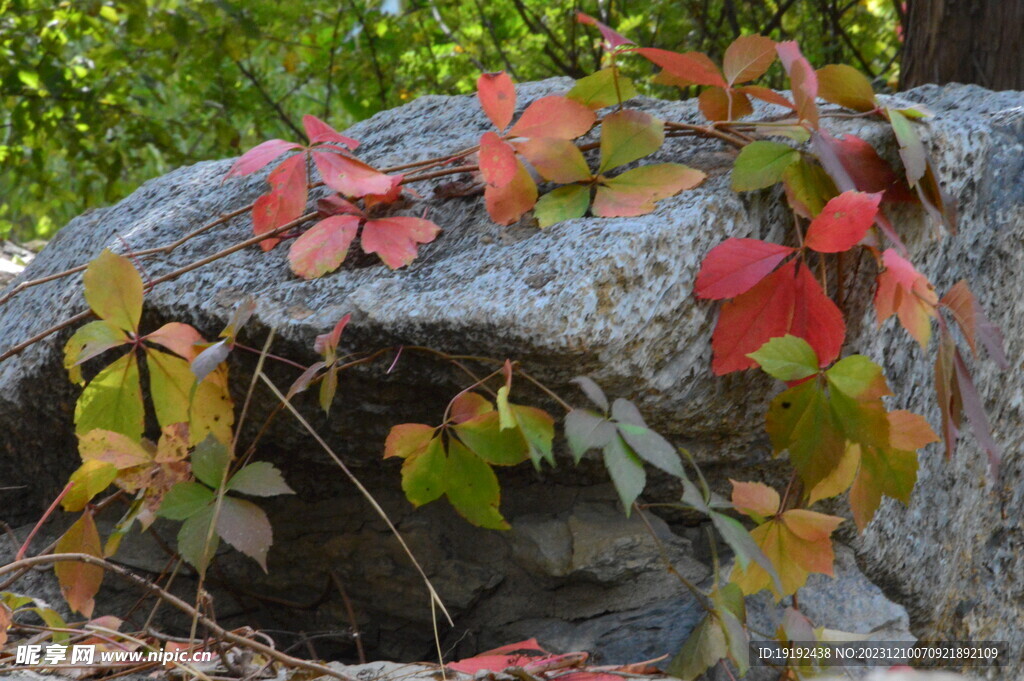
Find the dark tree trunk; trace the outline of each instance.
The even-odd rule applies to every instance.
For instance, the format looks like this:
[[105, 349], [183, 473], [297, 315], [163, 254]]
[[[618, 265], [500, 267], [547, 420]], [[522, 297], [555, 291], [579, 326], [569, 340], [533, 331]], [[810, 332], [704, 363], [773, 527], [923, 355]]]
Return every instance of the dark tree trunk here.
[[951, 82], [974, 83], [995, 90], [1024, 90], [1024, 0], [909, 0], [905, 21], [906, 31], [900, 86], [905, 89], [928, 83], [942, 84]]

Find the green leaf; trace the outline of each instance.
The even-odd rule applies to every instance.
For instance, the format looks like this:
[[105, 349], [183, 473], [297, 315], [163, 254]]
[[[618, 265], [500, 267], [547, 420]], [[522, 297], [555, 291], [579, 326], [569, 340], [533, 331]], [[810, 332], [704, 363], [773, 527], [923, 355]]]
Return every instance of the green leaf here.
[[603, 448], [603, 457], [605, 465], [623, 505], [626, 516], [630, 515], [633, 503], [643, 490], [646, 484], [646, 474], [641, 460], [629, 447], [621, 437], [617, 436], [610, 440]]
[[578, 80], [566, 96], [579, 102], [594, 110], [624, 102], [636, 96], [637, 92], [632, 80], [622, 75], [617, 68], [612, 66]]
[[585, 453], [592, 449], [604, 448], [613, 438], [618, 437], [614, 423], [588, 410], [582, 409], [574, 409], [565, 416], [564, 426], [566, 437], [575, 462], [579, 463]]
[[191, 400], [195, 384], [195, 377], [187, 361], [171, 354], [149, 348], [145, 351], [150, 381], [150, 394], [159, 425], [164, 426], [176, 423], [187, 423], [189, 419]]
[[681, 164], [666, 163], [642, 166], [625, 172], [613, 178], [603, 178], [597, 189], [592, 210], [593, 214], [602, 217], [629, 217], [648, 213], [655, 209], [655, 202], [699, 185], [706, 177], [705, 173]]
[[224, 477], [232, 458], [227, 446], [211, 435], [197, 445], [191, 457], [193, 472], [197, 479], [214, 489], [218, 489], [224, 481]]
[[285, 482], [281, 473], [277, 468], [268, 462], [256, 462], [246, 466], [237, 472], [228, 482], [227, 489], [246, 495], [267, 497], [295, 493]]
[[143, 297], [143, 282], [130, 260], [105, 249], [95, 259], [90, 262], [83, 276], [85, 298], [91, 309], [102, 319], [127, 332], [137, 332], [142, 309]]
[[75, 415], [76, 433], [84, 434], [97, 428], [121, 433], [137, 441], [141, 438], [144, 427], [144, 410], [137, 359], [134, 353], [128, 353], [106, 367], [85, 387], [76, 404]]
[[686, 642], [667, 667], [667, 673], [684, 681], [692, 681], [701, 675], [720, 660], [726, 657], [729, 651], [727, 639], [721, 626], [716, 619], [708, 615], [694, 628]]
[[209, 488], [197, 482], [191, 481], [176, 483], [165, 495], [158, 512], [159, 516], [173, 520], [185, 520], [195, 515], [201, 511], [215, 500], [215, 495]]
[[456, 425], [453, 429], [465, 445], [481, 458], [495, 465], [515, 465], [524, 461], [530, 456], [529, 446], [518, 428], [501, 429], [498, 411], [489, 411]]
[[825, 372], [830, 387], [843, 393], [851, 398], [858, 399], [871, 399], [891, 395], [881, 367], [863, 355], [852, 355], [841, 360]]
[[821, 166], [816, 163], [812, 163], [802, 157], [797, 161], [788, 166], [783, 174], [783, 181], [788, 202], [794, 211], [808, 219], [812, 219], [819, 214], [830, 199], [836, 196], [838, 192], [832, 180]]
[[539, 465], [541, 460], [546, 460], [553, 466], [555, 465], [552, 447], [554, 435], [554, 420], [546, 411], [536, 408], [512, 404], [511, 409], [520, 432], [527, 443], [529, 447], [530, 456], [535, 465]]
[[777, 454], [788, 449], [791, 462], [809, 489], [825, 478], [839, 465], [845, 451], [846, 437], [841, 424], [837, 420], [819, 380], [815, 379], [804, 382], [779, 394], [771, 403], [767, 417], [767, 429]]
[[708, 514], [715, 528], [733, 551], [737, 562], [744, 570], [752, 561], [765, 570], [773, 580], [778, 591], [782, 592], [782, 584], [774, 566], [752, 537], [747, 529], [737, 519], [711, 510]]
[[196, 568], [200, 575], [204, 575], [209, 564], [216, 552], [219, 542], [219, 538], [215, 532], [211, 538], [210, 533], [213, 520], [214, 508], [212, 504], [185, 520], [177, 535], [178, 551], [181, 557]]
[[409, 455], [405, 460], [402, 467], [402, 488], [410, 502], [417, 507], [438, 499], [445, 493], [448, 482], [445, 474], [446, 458], [441, 437], [432, 438], [426, 448]]
[[599, 173], [624, 165], [648, 155], [659, 149], [664, 141], [663, 121], [644, 112], [627, 109], [610, 114], [603, 119], [600, 143], [600, 162]]
[[584, 216], [590, 204], [590, 188], [579, 184], [574, 184], [557, 188], [541, 197], [535, 207], [535, 215], [541, 228], [545, 228], [563, 221], [578, 218]]
[[499, 512], [500, 492], [498, 480], [490, 466], [456, 440], [450, 440], [447, 461], [444, 474], [447, 482], [446, 494], [450, 502], [461, 515], [474, 525], [490, 529], [509, 529], [509, 525]]
[[501, 430], [515, 428], [517, 424], [510, 407], [509, 398], [509, 385], [500, 387], [497, 393], [496, 400], [497, 409], [499, 416], [499, 425]]
[[800, 158], [800, 153], [791, 147], [780, 143], [765, 141], [755, 141], [744, 147], [736, 158], [732, 174], [732, 188], [736, 191], [749, 191], [772, 186], [781, 180], [785, 169]]
[[817, 71], [818, 87], [818, 96], [827, 101], [857, 111], [863, 112], [870, 111], [876, 108], [874, 91], [868, 78], [855, 68], [841, 64], [834, 64], [823, 67]]
[[576, 384], [587, 397], [606, 414], [609, 409], [609, 404], [606, 396], [598, 384], [592, 379], [587, 376], [579, 376], [569, 381]]
[[619, 397], [612, 405], [612, 417], [619, 422], [617, 426], [620, 435], [640, 458], [669, 474], [682, 480], [688, 480], [677, 449], [660, 435], [647, 427], [634, 404]]
[[802, 338], [787, 334], [786, 336], [773, 338], [768, 341], [758, 351], [746, 355], [756, 361], [765, 372], [777, 379], [788, 382], [803, 379], [818, 373], [819, 369], [818, 358], [813, 348]]
[[273, 539], [271, 525], [264, 511], [250, 501], [224, 496], [217, 520], [217, 532], [228, 544], [257, 562], [267, 572], [266, 558]]

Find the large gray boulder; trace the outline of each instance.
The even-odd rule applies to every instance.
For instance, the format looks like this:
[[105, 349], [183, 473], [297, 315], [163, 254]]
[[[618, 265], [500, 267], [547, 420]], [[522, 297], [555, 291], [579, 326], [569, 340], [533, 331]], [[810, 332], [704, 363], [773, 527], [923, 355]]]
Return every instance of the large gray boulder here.
[[[714, 141], [682, 138], [669, 141], [654, 160], [684, 162], [709, 173], [704, 185], [661, 202], [654, 213], [636, 219], [578, 219], [540, 231], [527, 221], [505, 229], [489, 222], [479, 197], [436, 199], [429, 184], [410, 214], [427, 210], [445, 232], [410, 268], [395, 272], [357, 261], [322, 279], [306, 283], [292, 276], [281, 251], [244, 250], [155, 289], [147, 298], [145, 325], [184, 320], [213, 337], [245, 295], [257, 297], [257, 312], [246, 332], [256, 343], [276, 327], [278, 352], [305, 363], [313, 362], [312, 340], [348, 312], [354, 316], [342, 344], [347, 351], [416, 344], [450, 352], [518, 359], [559, 392], [575, 395], [568, 379], [588, 372], [611, 393], [635, 399], [653, 426], [694, 453], [717, 482], [730, 477], [772, 480], [779, 472], [763, 436], [763, 413], [775, 386], [753, 373], [716, 378], [710, 372], [710, 337], [717, 312], [691, 295], [700, 259], [726, 236], [783, 239], [788, 225], [776, 194], [737, 194], [728, 187], [732, 152]], [[613, 514], [616, 502], [591, 466], [539, 476], [521, 469], [504, 474], [504, 506], [514, 532], [499, 536], [464, 526], [444, 505], [412, 512], [398, 490], [398, 468], [380, 462], [384, 434], [394, 422], [435, 422], [463, 379], [446, 365], [406, 352], [390, 374], [386, 365], [346, 376], [331, 420], [317, 414], [312, 398], [298, 400], [315, 425], [368, 483], [417, 548], [465, 627], [475, 628], [480, 646], [502, 643], [501, 635], [543, 632], [559, 645], [638, 640], [622, 650], [623, 657], [671, 650], [692, 626], [693, 610], [655, 560], [657, 552], [641, 526]], [[911, 510], [888, 503], [857, 546], [860, 560], [894, 597], [908, 604], [920, 632], [1023, 641], [1019, 544], [1022, 496], [1018, 430], [1022, 396], [1019, 372], [999, 375], [983, 362], [975, 375], [1007, 454], [1001, 480], [995, 488], [969, 435], [952, 464], [929, 448]], [[920, 213], [908, 210], [898, 221], [916, 263], [942, 290], [964, 275], [1009, 338], [1010, 357], [1019, 357], [1022, 344], [1015, 332], [1023, 303], [1014, 283], [1021, 270], [1024, 225], [1024, 96], [961, 86], [918, 88], [899, 99], [924, 104], [936, 114], [926, 129], [946, 188], [961, 202], [960, 233], [935, 242]], [[380, 654], [404, 657], [430, 645], [429, 614], [415, 575], [364, 504], [296, 424], [280, 417], [264, 438], [260, 456], [278, 463], [302, 497], [270, 504], [278, 538], [264, 580], [249, 563], [228, 561], [228, 580], [260, 593], [311, 601], [333, 568], [352, 589], [360, 617], [375, 627]], [[0, 367], [0, 487], [3, 519], [20, 523], [35, 519], [77, 461], [70, 420], [76, 394], [60, 367], [65, 332], [42, 341]], [[200, 163], [149, 182], [120, 204], [81, 216], [65, 227], [20, 278], [33, 279], [86, 262], [104, 248], [120, 251], [164, 245], [264, 192], [264, 176], [221, 182], [230, 161]], [[471, 97], [426, 97], [352, 127], [347, 133], [363, 142], [362, 156], [380, 167], [436, 156], [472, 145], [489, 125]], [[899, 400], [936, 422], [928, 359], [891, 325], [877, 333], [867, 310], [862, 321], [850, 324], [849, 347], [883, 362]], [[22, 292], [0, 310], [0, 340], [8, 347], [85, 308], [78, 276]], [[194, 239], [165, 258], [144, 261], [147, 277], [156, 277], [251, 235], [251, 222], [243, 216]], [[670, 553], [693, 579], [706, 579], [708, 569], [692, 543], [660, 523]], [[828, 120], [830, 129], [857, 134], [895, 153], [886, 126], [867, 120]], [[639, 99], [635, 106], [672, 120], [699, 121], [694, 103]], [[520, 86], [520, 104], [569, 86], [556, 80]], [[249, 423], [260, 425], [274, 406], [272, 396], [258, 390]], [[321, 625], [345, 628], [343, 604], [333, 597]], [[252, 363], [239, 357], [233, 370], [242, 390]], [[671, 498], [677, 491], [666, 483], [651, 491], [652, 498]], [[271, 375], [283, 386], [295, 375], [277, 367]], [[293, 626], [301, 613], [273, 615]]]

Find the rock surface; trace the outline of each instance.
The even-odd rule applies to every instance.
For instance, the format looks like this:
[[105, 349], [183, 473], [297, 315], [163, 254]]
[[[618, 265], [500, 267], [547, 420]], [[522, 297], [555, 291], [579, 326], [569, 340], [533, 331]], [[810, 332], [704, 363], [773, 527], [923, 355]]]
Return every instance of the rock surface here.
[[[354, 314], [343, 345], [347, 351], [407, 344], [523, 361], [537, 376], [570, 395], [569, 378], [588, 372], [611, 393], [635, 399], [657, 429], [694, 452], [716, 480], [774, 476], [760, 421], [772, 384], [752, 374], [713, 378], [708, 367], [715, 310], [690, 295], [699, 260], [726, 236], [781, 239], [787, 230], [775, 196], [766, 192], [737, 195], [727, 187], [732, 153], [712, 141], [672, 139], [653, 160], [679, 160], [709, 173], [703, 186], [662, 202], [653, 214], [635, 219], [578, 219], [541, 231], [526, 223], [504, 229], [489, 223], [480, 198], [434, 199], [431, 186], [417, 188], [425, 198], [407, 212], [426, 210], [446, 231], [409, 269], [395, 272], [357, 262], [323, 279], [305, 283], [291, 276], [282, 253], [246, 249], [148, 294], [146, 328], [171, 320], [189, 322], [213, 337], [242, 297], [254, 294], [259, 304], [248, 333], [259, 341], [276, 326], [279, 353], [309, 363], [313, 338], [346, 313]], [[326, 422], [308, 399], [302, 406], [400, 523], [470, 637], [465, 646], [479, 648], [543, 631], [552, 646], [597, 642], [630, 659], [676, 647], [694, 620], [694, 611], [660, 568], [644, 529], [616, 514], [611, 496], [584, 473], [514, 471], [506, 477], [503, 509], [516, 529], [504, 536], [468, 528], [445, 506], [412, 511], [397, 491], [397, 468], [379, 465], [383, 436], [393, 422], [438, 420], [445, 401], [464, 385], [449, 368], [406, 352], [390, 375], [381, 368], [351, 375], [343, 385], [343, 406]], [[909, 605], [917, 630], [928, 635], [1011, 640], [1011, 650], [1024, 651], [1022, 560], [1021, 406], [1024, 399], [1019, 370], [1002, 377], [982, 362], [976, 376], [1007, 458], [997, 486], [986, 479], [983, 460], [969, 435], [951, 464], [929, 449], [911, 511], [889, 504], [856, 547], [861, 560], [895, 598]], [[1024, 95], [950, 86], [921, 88], [899, 96], [936, 112], [928, 128], [940, 176], [961, 204], [960, 234], [935, 242], [918, 212], [899, 215], [915, 263], [943, 290], [964, 275], [1008, 336], [1010, 357], [1020, 358], [1023, 296], [1014, 290], [1024, 257]], [[380, 654], [404, 658], [432, 640], [425, 594], [394, 544], [383, 540], [380, 524], [295, 425], [278, 418], [260, 455], [278, 463], [304, 498], [271, 504], [278, 538], [265, 580], [249, 564], [227, 560], [230, 580], [265, 593], [315, 602], [323, 580], [335, 569], [352, 595]], [[20, 523], [33, 520], [66, 478], [76, 459], [70, 423], [75, 393], [60, 367], [61, 333], [0, 364], [0, 476], [3, 519]], [[21, 276], [33, 279], [86, 262], [105, 247], [118, 251], [163, 245], [248, 202], [264, 190], [263, 176], [220, 183], [230, 161], [197, 164], [149, 182], [122, 203], [72, 220]], [[488, 123], [468, 97], [426, 97], [375, 117], [347, 131], [364, 143], [362, 156], [380, 167], [444, 154], [473, 144]], [[868, 316], [850, 328], [850, 346], [886, 363], [890, 381], [909, 407], [935, 416], [929, 363], [897, 329], [862, 334], [874, 324]], [[34, 288], [0, 308], [0, 336], [6, 348], [83, 309], [80, 280], [74, 277]], [[155, 277], [250, 235], [250, 220], [240, 217], [187, 243], [165, 259], [145, 261], [146, 276]], [[707, 574], [692, 545], [661, 525], [671, 552], [695, 579]], [[673, 120], [699, 120], [694, 103], [640, 99], [636, 106]], [[855, 119], [832, 127], [877, 142], [892, 142], [881, 124]], [[520, 104], [569, 85], [558, 80], [520, 86]], [[335, 629], [347, 626], [341, 602], [333, 595], [319, 623]], [[249, 423], [261, 424], [274, 404], [269, 395], [258, 392]], [[247, 381], [246, 366], [235, 367], [236, 381]], [[278, 370], [274, 375], [282, 386], [294, 376]], [[305, 616], [277, 613], [287, 625]]]

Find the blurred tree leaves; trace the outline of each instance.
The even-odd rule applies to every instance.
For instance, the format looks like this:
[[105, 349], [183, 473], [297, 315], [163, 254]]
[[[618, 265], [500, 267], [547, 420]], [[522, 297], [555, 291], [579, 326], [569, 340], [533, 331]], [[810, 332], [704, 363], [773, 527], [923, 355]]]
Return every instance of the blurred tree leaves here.
[[[147, 179], [200, 159], [230, 157], [266, 138], [296, 138], [302, 114], [313, 112], [338, 128], [426, 93], [470, 93], [481, 70], [508, 70], [518, 82], [560, 75], [582, 77], [599, 69], [602, 57], [597, 35], [572, 21], [576, 10], [592, 13], [644, 46], [705, 51], [717, 60], [736, 35], [762, 32], [776, 39], [797, 39], [813, 64], [850, 63], [870, 73], [880, 86], [893, 81], [898, 43], [891, 1], [882, 0], [838, 3], [833, 0], [643, 0], [551, 2], [543, 0], [315, 0], [288, 3], [261, 0], [0, 0], [0, 225], [0, 232], [21, 240], [47, 236], [83, 210], [115, 202]], [[650, 65], [640, 58], [625, 59], [624, 72], [637, 78], [650, 74]], [[677, 97], [677, 90], [643, 83], [646, 93]]]

